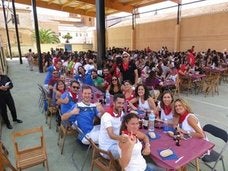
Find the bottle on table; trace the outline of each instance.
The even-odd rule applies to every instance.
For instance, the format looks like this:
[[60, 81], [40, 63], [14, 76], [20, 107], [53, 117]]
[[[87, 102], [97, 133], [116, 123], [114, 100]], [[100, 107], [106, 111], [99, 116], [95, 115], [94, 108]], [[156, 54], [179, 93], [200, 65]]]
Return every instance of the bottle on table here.
[[163, 132], [168, 132], [169, 131], [168, 120], [169, 119], [165, 118], [163, 124]]
[[106, 91], [105, 98], [106, 106], [110, 106], [110, 95], [109, 91]]
[[147, 111], [143, 120], [142, 118], [142, 125], [144, 129], [148, 129], [149, 117]]
[[154, 130], [155, 116], [153, 112], [151, 110], [151, 113], [149, 115], [148, 128], [149, 131], [154, 131]]

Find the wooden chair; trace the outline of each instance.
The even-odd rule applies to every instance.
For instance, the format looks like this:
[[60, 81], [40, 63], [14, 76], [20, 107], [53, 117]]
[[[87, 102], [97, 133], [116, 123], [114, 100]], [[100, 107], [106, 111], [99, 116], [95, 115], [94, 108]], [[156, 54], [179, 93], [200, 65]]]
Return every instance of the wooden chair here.
[[1, 141], [0, 142], [0, 171], [4, 171], [8, 168], [9, 168], [13, 171], [16, 171], [15, 167], [13, 166], [8, 158], [8, 154], [9, 154], [7, 149], [5, 147]]
[[39, 106], [45, 114], [45, 119], [46, 123], [49, 127], [50, 130], [51, 128], [51, 122], [54, 115], [58, 114], [58, 106], [52, 104], [52, 98], [48, 97], [48, 92], [42, 85], [38, 84], [38, 87], [40, 91]]
[[187, 90], [185, 91], [187, 91], [187, 95], [188, 95], [190, 90], [192, 93], [193, 83], [193, 82], [191, 78], [187, 76], [179, 76], [179, 91]]
[[[96, 167], [101, 171], [120, 171], [122, 170], [120, 166], [118, 161], [114, 159], [114, 158], [111, 152], [109, 151], [107, 151], [100, 149], [90, 138], [89, 141], [92, 147], [92, 156], [91, 167], [91, 171], [95, 170], [94, 169], [94, 167]], [[101, 156], [104, 155], [108, 156], [109, 160]]]
[[63, 154], [64, 145], [66, 137], [67, 136], [72, 135], [76, 136], [77, 134], [77, 130], [72, 128], [72, 127], [68, 121], [61, 121], [61, 123], [59, 127], [59, 131], [58, 129], [59, 132], [57, 144], [60, 147], [61, 155]]
[[[14, 151], [15, 155], [16, 165], [17, 170], [20, 170], [32, 167], [39, 164], [43, 163], [44, 166], [46, 163], [47, 170], [49, 170], [48, 166], [48, 162], [46, 150], [45, 139], [43, 133], [43, 127], [37, 127], [39, 128], [34, 128], [21, 131], [12, 133], [12, 138], [14, 146]], [[19, 138], [24, 140], [25, 138], [25, 136], [30, 136], [28, 135], [32, 136], [39, 135], [40, 140], [40, 144], [36, 146], [22, 149], [19, 149], [18, 144], [18, 140]]]

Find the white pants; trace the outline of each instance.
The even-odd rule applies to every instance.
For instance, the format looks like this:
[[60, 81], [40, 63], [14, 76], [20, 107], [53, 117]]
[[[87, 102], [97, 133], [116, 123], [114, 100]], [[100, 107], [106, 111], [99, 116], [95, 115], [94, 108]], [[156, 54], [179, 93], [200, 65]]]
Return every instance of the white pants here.
[[84, 144], [89, 145], [89, 140], [88, 142], [87, 138], [91, 138], [95, 144], [98, 144], [100, 129], [100, 125], [95, 125], [91, 131], [85, 135], [87, 137], [85, 137], [80, 141]]

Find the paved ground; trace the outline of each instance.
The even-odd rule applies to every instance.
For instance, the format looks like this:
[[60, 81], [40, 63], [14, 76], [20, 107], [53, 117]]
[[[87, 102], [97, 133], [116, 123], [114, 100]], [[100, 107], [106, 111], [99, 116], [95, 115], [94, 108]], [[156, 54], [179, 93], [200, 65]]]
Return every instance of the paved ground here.
[[[9, 72], [8, 74], [14, 83], [14, 87], [12, 91], [13, 96], [15, 100], [18, 114], [18, 118], [23, 120], [25, 122], [21, 124], [12, 123], [14, 130], [9, 130], [5, 128], [5, 125], [3, 125], [2, 130], [2, 139], [4, 143], [10, 152], [10, 158], [13, 164], [15, 163], [14, 160], [13, 145], [11, 139], [11, 133], [16, 130], [20, 130], [37, 126], [43, 125], [45, 133], [46, 140], [50, 171], [60, 171], [64, 170], [69, 171], [80, 170], [79, 168], [84, 160], [86, 148], [75, 141], [76, 138], [68, 137], [66, 141], [63, 155], [60, 155], [60, 151], [57, 145], [57, 137], [58, 135], [55, 131], [53, 118], [53, 128], [49, 129], [45, 123], [45, 119], [43, 114], [39, 111], [38, 104], [39, 92], [37, 86], [38, 83], [43, 83], [45, 73], [38, 73], [38, 70], [35, 66], [35, 71], [29, 71], [27, 63], [24, 59], [24, 65], [19, 65], [19, 60], [12, 60], [8, 61], [9, 68]], [[216, 95], [212, 97], [210, 94], [206, 99], [203, 95], [190, 95], [186, 97], [184, 94], [182, 96], [188, 100], [192, 107], [194, 111], [197, 115], [202, 125], [209, 123], [214, 124], [228, 131], [228, 84], [221, 83], [220, 88], [220, 96]], [[214, 138], [209, 136], [209, 138], [211, 141], [216, 143], [216, 149], [220, 149], [223, 143], [219, 141]], [[41, 166], [37, 166], [26, 170], [33, 171], [39, 171], [46, 170]], [[84, 171], [88, 171], [90, 166], [90, 158], [86, 160], [86, 165]], [[225, 156], [226, 170], [228, 170], [228, 153], [226, 149]], [[201, 170], [205, 171], [209, 170], [201, 163]], [[223, 170], [219, 162], [217, 171]], [[193, 167], [189, 166], [189, 171], [194, 170]], [[28, 145], [30, 140], [27, 140]]]

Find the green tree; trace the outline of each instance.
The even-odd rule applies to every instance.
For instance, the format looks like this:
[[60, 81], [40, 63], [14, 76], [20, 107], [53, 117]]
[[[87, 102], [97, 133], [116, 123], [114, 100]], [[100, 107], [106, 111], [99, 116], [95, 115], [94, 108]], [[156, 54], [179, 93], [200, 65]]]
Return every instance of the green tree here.
[[66, 43], [69, 43], [69, 39], [72, 39], [72, 35], [71, 37], [70, 33], [68, 33], [61, 38], [66, 39]]
[[40, 42], [42, 44], [51, 44], [60, 43], [60, 41], [58, 37], [55, 32], [54, 32], [50, 29], [41, 29], [39, 30]]

